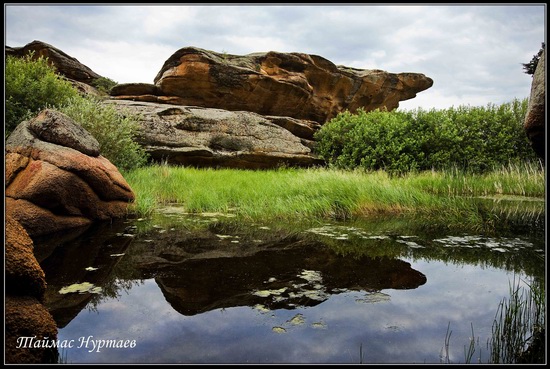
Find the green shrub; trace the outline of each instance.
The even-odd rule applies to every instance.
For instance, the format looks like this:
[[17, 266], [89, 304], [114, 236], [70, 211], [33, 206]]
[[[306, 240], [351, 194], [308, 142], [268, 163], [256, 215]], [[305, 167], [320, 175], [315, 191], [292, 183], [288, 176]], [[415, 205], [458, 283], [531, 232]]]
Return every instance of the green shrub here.
[[344, 112], [325, 124], [316, 134], [317, 145], [316, 152], [331, 165], [340, 168], [362, 168], [368, 170], [377, 170], [382, 169], [394, 174], [422, 170], [453, 168], [480, 173], [512, 163], [536, 161], [537, 159], [524, 132], [523, 123], [529, 101], [525, 99], [497, 106], [490, 103], [487, 107], [461, 106], [457, 108], [427, 111], [420, 109], [408, 112], [394, 112], [358, 110], [356, 114]]
[[[6, 136], [21, 122], [34, 116], [41, 110], [45, 108], [52, 108], [66, 114], [92, 134], [100, 144], [102, 155], [108, 159], [121, 170], [127, 170], [143, 166], [147, 161], [147, 155], [143, 148], [134, 140], [139, 128], [139, 117], [131, 114], [119, 113], [114, 107], [103, 104], [96, 98], [89, 96], [83, 97], [70, 83], [56, 74], [54, 67], [48, 64], [47, 59], [41, 57], [33, 61], [32, 53], [23, 58], [8, 56], [6, 60], [6, 120], [5, 124]], [[107, 88], [117, 83], [106, 78], [100, 78], [95, 81], [97, 89]]]
[[147, 154], [143, 148], [135, 140], [139, 127], [139, 117], [131, 114], [122, 114], [113, 107], [108, 105], [102, 104], [100, 100], [89, 97], [88, 98], [78, 97], [72, 99], [58, 110], [70, 117], [77, 123], [81, 125], [97, 139], [100, 144], [101, 149], [101, 154], [108, 159], [120, 170], [130, 170], [144, 165], [147, 161]]
[[101, 77], [96, 79], [90, 84], [102, 93], [107, 94], [109, 94], [111, 88], [118, 84], [114, 81], [106, 77]]
[[79, 96], [78, 91], [67, 81], [55, 73], [54, 67], [50, 66], [46, 58], [41, 57], [35, 60], [32, 59], [33, 55], [32, 53], [22, 58], [11, 56], [7, 56], [5, 70], [5, 133], [6, 137], [12, 132], [15, 127], [23, 121], [30, 118], [46, 107], [56, 107], [66, 103], [69, 99]]

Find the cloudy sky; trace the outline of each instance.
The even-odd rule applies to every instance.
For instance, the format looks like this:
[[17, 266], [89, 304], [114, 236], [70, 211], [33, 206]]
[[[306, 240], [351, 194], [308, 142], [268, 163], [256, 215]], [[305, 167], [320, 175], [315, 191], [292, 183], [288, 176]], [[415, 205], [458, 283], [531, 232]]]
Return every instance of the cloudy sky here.
[[297, 5], [173, 5], [34, 5], [5, 3], [5, 46], [20, 47], [34, 40], [46, 42], [74, 57], [97, 73], [121, 83], [141, 82], [151, 83], [166, 59], [181, 47], [194, 46], [213, 51], [239, 55], [263, 51], [298, 52], [320, 55], [336, 64], [363, 69], [381, 69], [392, 73], [409, 72], [423, 73], [434, 80], [433, 87], [400, 104], [400, 109], [438, 109], [461, 105], [484, 106], [489, 103], [499, 104], [529, 96], [532, 77], [524, 72], [522, 63], [527, 63], [539, 50], [546, 37], [545, 25], [546, 7], [545, 3], [488, 5], [366, 5], [319, 4]]

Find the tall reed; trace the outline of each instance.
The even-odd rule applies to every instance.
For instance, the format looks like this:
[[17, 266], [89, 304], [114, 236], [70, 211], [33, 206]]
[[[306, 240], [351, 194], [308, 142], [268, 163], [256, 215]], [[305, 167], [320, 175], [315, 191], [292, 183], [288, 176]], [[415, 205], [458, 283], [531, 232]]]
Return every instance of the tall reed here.
[[[146, 216], [159, 206], [176, 203], [182, 206], [189, 212], [232, 212], [246, 219], [298, 220], [303, 218], [334, 219], [345, 219], [383, 214], [401, 215], [410, 214], [439, 222], [476, 226], [495, 216], [491, 210], [468, 198], [474, 195], [494, 195], [500, 193], [494, 182], [509, 183], [506, 187], [506, 194], [527, 194], [531, 196], [544, 196], [544, 177], [536, 171], [529, 175], [508, 170], [486, 175], [467, 174], [457, 171], [412, 173], [402, 176], [392, 176], [383, 171], [341, 170], [322, 168], [299, 169], [293, 168], [259, 171], [227, 169], [202, 169], [155, 164], [147, 167], [135, 169], [124, 174], [137, 196], [131, 210], [139, 216]], [[521, 186], [517, 183], [519, 177], [522, 182]]]
[[501, 363], [507, 364], [522, 363], [543, 363], [545, 359], [544, 354], [545, 328], [545, 293], [543, 281], [537, 280], [530, 283], [527, 288], [520, 286], [520, 282], [516, 280], [510, 287], [511, 294], [509, 299], [504, 299], [499, 305], [492, 328], [492, 338], [488, 341], [491, 357], [491, 362], [496, 364]]

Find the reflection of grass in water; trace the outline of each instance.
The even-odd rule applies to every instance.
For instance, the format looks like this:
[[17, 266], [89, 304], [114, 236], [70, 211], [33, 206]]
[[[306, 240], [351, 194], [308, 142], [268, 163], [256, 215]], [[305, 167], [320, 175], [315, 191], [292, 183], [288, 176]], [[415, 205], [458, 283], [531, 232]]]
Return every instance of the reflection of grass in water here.
[[[150, 218], [135, 222], [138, 244], [143, 246], [144, 251], [150, 249], [148, 245], [157, 242], [157, 235], [174, 235], [169, 237], [210, 237], [222, 235], [226, 237], [234, 237], [238, 236], [241, 244], [266, 242], [270, 240], [303, 240], [307, 242], [319, 242], [342, 256], [361, 257], [384, 257], [435, 260], [464, 264], [490, 266], [531, 275], [539, 275], [544, 261], [535, 256], [541, 253], [540, 237], [534, 237], [528, 232], [500, 233], [496, 235], [488, 234], [473, 234], [468, 231], [452, 232], [428, 229], [412, 215], [384, 216], [343, 222], [314, 219], [305, 219], [298, 222], [290, 222], [283, 220], [248, 221], [238, 217], [214, 216], [206, 216], [186, 213], [183, 206], [169, 206], [169, 212], [159, 207]], [[135, 245], [126, 252], [133, 254], [140, 254], [139, 246]], [[529, 236], [529, 240], [516, 238], [520, 235]]]
[[[510, 297], [499, 304], [492, 327], [492, 337], [488, 339], [487, 346], [490, 355], [489, 364], [515, 364], [519, 363], [540, 364], [545, 363], [545, 298], [543, 282], [536, 280], [529, 284], [527, 289], [521, 287], [519, 282], [514, 281], [510, 286]], [[469, 344], [464, 347], [465, 363], [471, 363], [475, 353], [480, 352], [477, 361], [481, 363], [481, 349], [479, 345], [479, 339], [475, 339], [473, 324], [471, 324], [472, 335]], [[445, 337], [445, 342], [440, 357], [442, 363], [451, 363], [449, 356], [450, 339], [452, 334], [449, 323]], [[476, 342], [478, 347], [476, 352]]]
[[510, 298], [501, 302], [497, 311], [493, 327], [493, 334], [489, 344], [491, 351], [491, 363], [544, 363], [545, 357], [544, 349], [545, 335], [545, 304], [544, 281], [536, 280], [528, 285], [529, 289], [521, 288], [519, 282], [514, 282], [514, 286], [510, 286], [511, 294]]

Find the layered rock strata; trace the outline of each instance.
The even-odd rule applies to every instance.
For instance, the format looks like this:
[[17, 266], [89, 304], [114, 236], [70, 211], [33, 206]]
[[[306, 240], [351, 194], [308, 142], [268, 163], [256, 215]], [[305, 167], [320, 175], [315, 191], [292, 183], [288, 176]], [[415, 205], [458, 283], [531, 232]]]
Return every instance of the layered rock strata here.
[[336, 65], [321, 56], [299, 53], [282, 53], [278, 52], [256, 53], [240, 56], [217, 53], [194, 47], [186, 47], [177, 51], [166, 61], [154, 80], [154, 85], [140, 84], [129, 84], [116, 86], [110, 91], [114, 98], [224, 109], [232, 111], [247, 111], [265, 115], [287, 116], [324, 123], [346, 109], [353, 112], [360, 108], [370, 111], [377, 109], [393, 110], [398, 107], [400, 101], [414, 98], [416, 94], [433, 86], [433, 80], [420, 73], [391, 73], [380, 70], [359, 69]]

